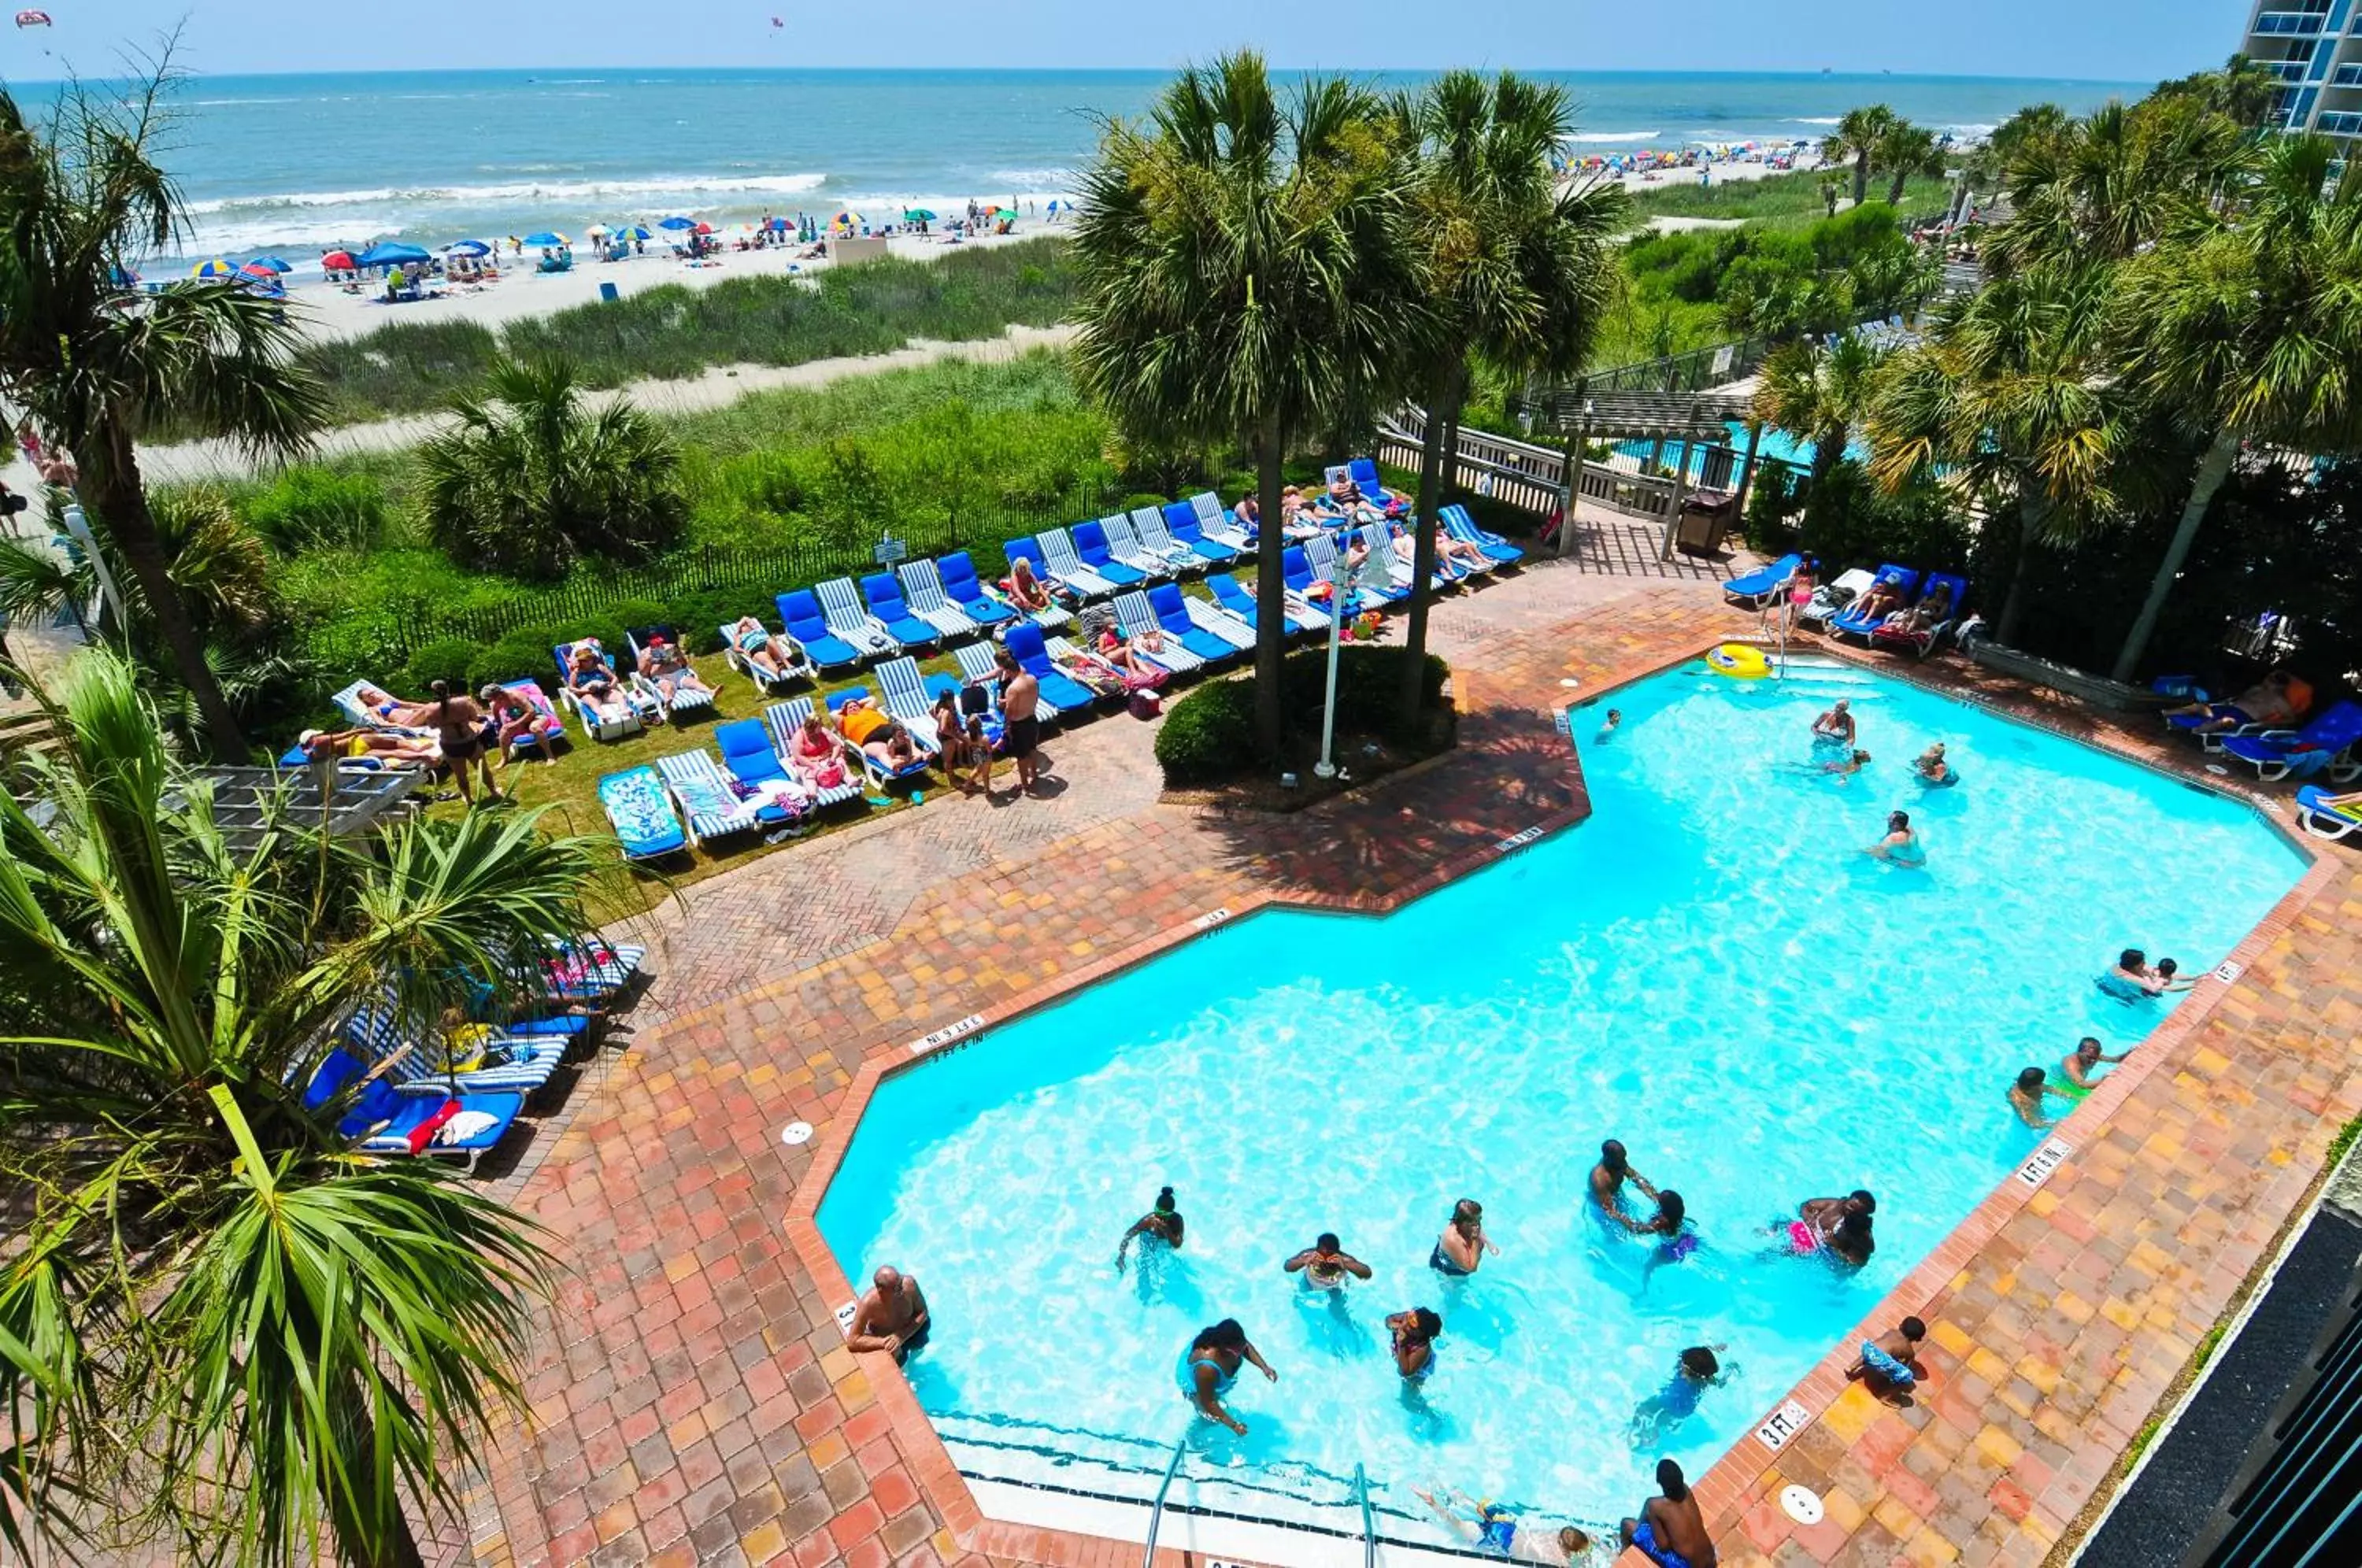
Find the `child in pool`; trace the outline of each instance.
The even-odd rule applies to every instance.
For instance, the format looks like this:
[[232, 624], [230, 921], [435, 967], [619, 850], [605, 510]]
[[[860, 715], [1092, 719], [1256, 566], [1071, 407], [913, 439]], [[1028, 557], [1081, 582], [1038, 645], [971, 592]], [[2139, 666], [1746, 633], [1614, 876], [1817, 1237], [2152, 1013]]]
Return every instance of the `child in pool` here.
[[1637, 1451], [1657, 1446], [1664, 1433], [1679, 1426], [1694, 1413], [1705, 1389], [1727, 1383], [1733, 1371], [1723, 1369], [1715, 1353], [1728, 1347], [1718, 1342], [1712, 1346], [1694, 1346], [1680, 1352], [1672, 1376], [1660, 1392], [1639, 1404], [1628, 1430], [1631, 1444]]

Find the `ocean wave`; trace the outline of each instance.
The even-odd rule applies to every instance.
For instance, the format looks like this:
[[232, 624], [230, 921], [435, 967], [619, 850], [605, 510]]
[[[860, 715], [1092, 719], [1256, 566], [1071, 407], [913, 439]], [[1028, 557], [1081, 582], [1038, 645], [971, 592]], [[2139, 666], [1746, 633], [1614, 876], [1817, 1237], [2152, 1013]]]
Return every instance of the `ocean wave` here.
[[380, 187], [345, 191], [263, 193], [204, 199], [187, 204], [192, 215], [205, 216], [337, 207], [359, 208], [402, 204], [482, 204], [526, 201], [545, 203], [611, 203], [622, 198], [707, 193], [792, 195], [815, 192], [827, 182], [824, 173], [802, 172], [782, 175], [690, 175], [642, 180], [588, 180], [503, 182], [414, 187]]
[[1571, 134], [1563, 138], [1568, 144], [1580, 145], [1645, 142], [1659, 138], [1662, 132], [1651, 130], [1590, 133], [1586, 132]]
[[1040, 169], [994, 170], [988, 177], [996, 187], [1012, 186], [1027, 190], [1048, 189], [1053, 190], [1061, 189], [1074, 179], [1074, 171], [1068, 169], [1045, 168]]
[[1794, 124], [1834, 127], [1841, 123], [1840, 116], [1806, 116], [1794, 118], [1786, 123]]

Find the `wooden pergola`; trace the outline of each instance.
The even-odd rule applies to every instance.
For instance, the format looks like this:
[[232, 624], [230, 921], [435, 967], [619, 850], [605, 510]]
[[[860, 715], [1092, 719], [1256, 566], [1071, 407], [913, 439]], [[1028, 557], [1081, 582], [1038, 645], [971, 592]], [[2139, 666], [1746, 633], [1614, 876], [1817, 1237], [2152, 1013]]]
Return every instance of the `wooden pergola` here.
[[[1529, 394], [1521, 404], [1533, 413], [1537, 429], [1545, 426], [1564, 436], [1564, 471], [1571, 477], [1577, 472], [1587, 442], [1598, 436], [1655, 440], [1661, 451], [1666, 441], [1681, 441], [1685, 448], [1708, 431], [1720, 432], [1732, 422], [1749, 422], [1748, 444], [1734, 503], [1742, 513], [1756, 466], [1761, 428], [1750, 421], [1751, 399], [1725, 392], [1607, 390], [1589, 391], [1581, 383]], [[1685, 459], [1677, 470], [1659, 558], [1671, 557], [1685, 502], [1689, 465]], [[1569, 493], [1566, 511], [1572, 515], [1573, 495]]]

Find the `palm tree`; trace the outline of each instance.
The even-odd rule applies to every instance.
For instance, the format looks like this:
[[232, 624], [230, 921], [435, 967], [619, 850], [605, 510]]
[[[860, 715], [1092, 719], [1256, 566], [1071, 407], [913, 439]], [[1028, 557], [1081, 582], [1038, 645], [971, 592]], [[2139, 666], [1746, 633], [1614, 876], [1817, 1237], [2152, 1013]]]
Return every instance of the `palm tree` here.
[[1802, 338], [1779, 346], [1764, 360], [1753, 402], [1751, 418], [1814, 443], [1809, 476], [1816, 491], [1843, 458], [1852, 428], [1868, 412], [1871, 375], [1880, 356], [1858, 335], [1849, 335], [1826, 344]]
[[2114, 678], [2127, 680], [2138, 664], [2205, 514], [2246, 442], [2281, 445], [2312, 455], [2344, 455], [2362, 448], [2362, 174], [2350, 163], [2333, 189], [2328, 179], [2338, 151], [2328, 138], [2307, 135], [2272, 138], [2262, 156], [2255, 186], [2237, 205], [2202, 232], [2140, 256], [2124, 269], [2121, 288], [2128, 383], [2171, 410], [2208, 442], [2164, 558], [2114, 667]]
[[1448, 72], [1397, 108], [1418, 148], [1418, 182], [1407, 214], [1427, 293], [1449, 348], [1431, 355], [1425, 394], [1427, 416], [1418, 501], [1402, 701], [1406, 726], [1418, 719], [1435, 552], [1432, 520], [1451, 484], [1459, 418], [1469, 392], [1472, 354], [1510, 378], [1567, 378], [1580, 372], [1595, 347], [1616, 287], [1611, 248], [1628, 206], [1621, 187], [1592, 179], [1560, 185], [1551, 161], [1573, 128], [1573, 103], [1563, 88], [1529, 82], [1507, 72], [1493, 79], [1463, 70]]
[[1967, 495], [2005, 497], [2017, 510], [2020, 538], [1994, 631], [1999, 642], [2012, 644], [2021, 621], [2030, 551], [2040, 540], [2062, 538], [2109, 510], [2114, 500], [2111, 471], [2126, 444], [2121, 396], [2107, 370], [2112, 275], [2105, 267], [2043, 267], [1998, 278], [1939, 319], [1923, 340], [1888, 355], [1873, 377], [1866, 424], [1872, 476], [1892, 492], [1935, 470]]
[[1080, 380], [1131, 439], [1237, 444], [1252, 455], [1263, 515], [1257, 570], [1256, 702], [1258, 744], [1275, 756], [1281, 741], [1282, 491], [1286, 456], [1306, 439], [1366, 420], [1401, 391], [1434, 330], [1402, 237], [1410, 175], [1398, 124], [1374, 93], [1339, 78], [1308, 77], [1288, 95], [1275, 90], [1261, 57], [1243, 51], [1183, 72], [1154, 101], [1143, 124], [1109, 123], [1082, 182], [1081, 215], [1070, 240], [1078, 282], [1074, 361]]
[[29, 124], [14, 96], [0, 89], [0, 393], [74, 454], [82, 494], [94, 523], [113, 543], [145, 598], [177, 678], [196, 701], [209, 750], [223, 759], [242, 759], [246, 748], [236, 715], [207, 667], [201, 635], [175, 589], [143, 484], [137, 450], [138, 435], [167, 416], [181, 427], [230, 438], [257, 452], [285, 453], [300, 447], [322, 425], [320, 389], [293, 359], [302, 338], [280, 305], [231, 283], [180, 282], [150, 294], [132, 289], [127, 267], [136, 256], [169, 250], [182, 227], [179, 197], [150, 153], [160, 125], [159, 77], [133, 94], [127, 109], [71, 89], [47, 128]]
[[1879, 137], [1874, 151], [1874, 163], [1891, 178], [1886, 198], [1888, 205], [1899, 205], [1910, 178], [1915, 175], [1930, 177], [1939, 176], [1945, 171], [1945, 156], [1934, 131], [1899, 117]]
[[2114, 103], [2060, 130], [2047, 120], [2029, 122], [2009, 155], [2003, 176], [2012, 215], [1990, 238], [1982, 254], [1994, 271], [2053, 261], [2071, 265], [2128, 259], [2176, 231], [2206, 221], [2212, 200], [2239, 175], [2251, 146], [2237, 124], [2194, 98], [2150, 99], [2130, 107]]
[[224, 836], [206, 785], [171, 759], [130, 666], [102, 647], [81, 654], [48, 708], [61, 740], [55, 756], [28, 759], [23, 794], [52, 809], [37, 821], [14, 793], [0, 798], [0, 1182], [12, 1196], [15, 1244], [0, 1269], [0, 1529], [21, 1555], [31, 1535], [115, 1550], [171, 1539], [182, 1555], [270, 1563], [319, 1559], [384, 1568], [420, 1562], [405, 1505], [449, 1508], [453, 1465], [477, 1460], [488, 1412], [522, 1404], [516, 1366], [549, 1266], [534, 1225], [428, 1162], [354, 1156], [332, 1128], [345, 1103], [306, 1110], [308, 1072], [358, 999], [382, 998], [407, 1020], [433, 1019], [462, 974], [494, 977], [503, 994], [536, 995], [539, 933], [582, 930], [582, 895], [601, 851], [500, 812], [401, 825], [353, 848], [292, 811], [249, 848]]
[[1893, 111], [1885, 105], [1869, 105], [1850, 109], [1821, 144], [1822, 159], [1830, 163], [1850, 162], [1853, 166], [1851, 193], [1853, 204], [1858, 206], [1866, 200], [1870, 174], [1882, 140], [1899, 121]]
[[562, 359], [536, 363], [502, 362], [492, 369], [483, 392], [460, 396], [451, 404], [458, 423], [419, 448], [427, 522], [437, 542], [460, 562], [526, 577], [554, 577], [582, 557], [644, 560], [677, 539], [689, 508], [679, 482], [678, 451], [660, 424], [627, 402], [611, 398], [594, 411], [585, 404], [573, 367]]

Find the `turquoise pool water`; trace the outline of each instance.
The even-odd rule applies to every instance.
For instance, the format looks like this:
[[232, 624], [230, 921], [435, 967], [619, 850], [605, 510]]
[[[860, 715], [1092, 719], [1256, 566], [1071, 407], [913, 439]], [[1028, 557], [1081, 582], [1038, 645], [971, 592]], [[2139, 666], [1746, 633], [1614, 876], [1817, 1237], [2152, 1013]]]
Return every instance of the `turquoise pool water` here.
[[[1810, 467], [1814, 454], [1814, 445], [1776, 427], [1766, 426], [1761, 435], [1758, 449], [1760, 457], [1782, 460], [1801, 468]], [[1748, 442], [1747, 426], [1741, 422], [1731, 422], [1727, 425], [1727, 435], [1725, 444], [1743, 460]], [[1616, 451], [1646, 461], [1657, 446], [1653, 440], [1635, 439], [1617, 443]], [[1854, 438], [1847, 443], [1847, 455], [1858, 460], [1866, 459], [1870, 452], [1865, 443]], [[1661, 460], [1669, 466], [1677, 462], [1683, 442], [1667, 441]], [[1693, 479], [1697, 478], [1694, 465]]]
[[[2243, 807], [1909, 686], [1840, 668], [1741, 683], [1687, 668], [1617, 692], [1622, 728], [1595, 741], [1605, 704], [1574, 710], [1594, 817], [1383, 920], [1272, 912], [1230, 926], [884, 1084], [820, 1210], [822, 1232], [855, 1280], [888, 1260], [920, 1275], [937, 1326], [910, 1375], [965, 1470], [1132, 1496], [1150, 1489], [1187, 1420], [1174, 1363], [1198, 1327], [1234, 1315], [1281, 1374], [1275, 1386], [1248, 1370], [1231, 1397], [1246, 1438], [1199, 1422], [1187, 1474], [1220, 1478], [1232, 1507], [1300, 1516], [1341, 1507], [1362, 1463], [1396, 1534], [1420, 1536], [1411, 1487], [1442, 1484], [1596, 1526], [1633, 1508], [1661, 1452], [1701, 1470], [1743, 1433], [2036, 1144], [2003, 1100], [2016, 1068], [2056, 1062], [2083, 1032], [2132, 1048], [2171, 1004], [2111, 1001], [2092, 982], [2125, 943], [2210, 968], [2300, 877], [2300, 857]], [[1640, 1246], [1604, 1233], [1584, 1205], [1585, 1174], [1606, 1136], [1623, 1139], [1638, 1169], [1685, 1195], [1701, 1246], [1644, 1282]], [[1767, 1253], [1769, 1223], [1805, 1198], [1863, 1186], [1879, 1197], [1877, 1255], [1856, 1275]], [[1688, 1344], [1718, 1342], [1730, 1377], [1656, 1441], [1634, 1443], [1627, 1426]], [[1425, 1263], [1454, 1198], [1477, 1197], [1500, 1251], [1472, 1281], [1445, 1284]], [[1809, 722], [1834, 694], [1851, 696], [1872, 765], [1843, 785], [1810, 770]], [[1186, 1248], [1146, 1272], [1112, 1267], [1118, 1236], [1169, 1182], [1188, 1221]], [[1376, 1274], [1337, 1299], [1299, 1291], [1279, 1263], [1329, 1228]], [[1439, 1371], [1407, 1392], [1385, 1353], [1384, 1315], [1417, 1304], [1443, 1315]], [[1927, 868], [1893, 869], [1860, 855], [1898, 805], [1923, 827]], [[1944, 738], [1963, 782], [1928, 792], [1906, 776], [1907, 758]]]

